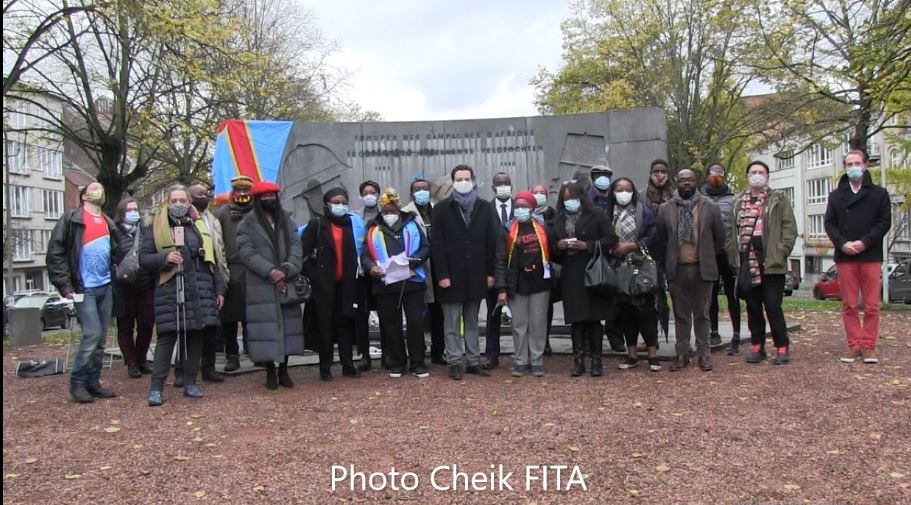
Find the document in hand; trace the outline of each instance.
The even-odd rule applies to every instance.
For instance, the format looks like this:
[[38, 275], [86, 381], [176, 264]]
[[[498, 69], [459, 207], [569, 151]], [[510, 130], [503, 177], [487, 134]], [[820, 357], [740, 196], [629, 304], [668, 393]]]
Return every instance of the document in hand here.
[[390, 257], [386, 263], [380, 265], [383, 269], [385, 273], [383, 279], [386, 285], [389, 285], [409, 279], [412, 275], [406, 253], [403, 252], [394, 256]]

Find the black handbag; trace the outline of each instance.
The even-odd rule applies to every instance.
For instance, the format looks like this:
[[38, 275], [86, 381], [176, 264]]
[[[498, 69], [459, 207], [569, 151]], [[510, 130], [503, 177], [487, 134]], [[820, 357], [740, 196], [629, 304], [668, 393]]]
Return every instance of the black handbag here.
[[292, 278], [285, 281], [285, 292], [279, 292], [279, 301], [282, 306], [288, 306], [299, 305], [310, 300], [312, 294], [312, 290], [309, 279], [305, 276], [299, 274]]
[[132, 247], [119, 264], [115, 268], [115, 276], [117, 281], [129, 285], [135, 284], [138, 278], [140, 269], [138, 255], [140, 244], [140, 239], [141, 231], [137, 228]]
[[616, 268], [620, 293], [630, 296], [639, 296], [653, 293], [657, 290], [658, 276], [657, 265], [653, 258], [649, 255], [648, 250], [642, 247], [642, 253], [633, 253], [627, 256]]
[[618, 293], [619, 281], [615, 265], [610, 256], [603, 253], [601, 246], [600, 241], [595, 241], [595, 252], [586, 266], [584, 280], [586, 288], [602, 296], [609, 296]]

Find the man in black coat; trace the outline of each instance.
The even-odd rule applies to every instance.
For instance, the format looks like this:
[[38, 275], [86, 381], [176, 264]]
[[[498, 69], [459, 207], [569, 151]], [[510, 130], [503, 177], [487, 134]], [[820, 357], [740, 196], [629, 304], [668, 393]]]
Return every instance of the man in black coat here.
[[431, 256], [438, 276], [439, 300], [442, 304], [446, 347], [444, 356], [450, 368], [450, 377], [458, 381], [462, 378], [461, 361], [463, 350], [459, 339], [460, 323], [464, 318], [465, 353], [467, 358], [467, 373], [490, 376], [489, 370], [480, 364], [478, 325], [478, 314], [481, 301], [495, 284], [495, 250], [500, 226], [494, 218], [491, 203], [478, 198], [475, 175], [472, 168], [466, 165], [458, 165], [450, 172], [454, 190], [452, 195], [439, 203], [432, 214]]
[[230, 276], [221, 315], [221, 326], [219, 331], [225, 350], [227, 360], [224, 370], [230, 372], [239, 370], [239, 346], [237, 341], [238, 323], [241, 323], [245, 348], [248, 337], [248, 333], [245, 318], [246, 301], [245, 290], [245, 280], [246, 266], [242, 263], [238, 254], [237, 237], [237, 227], [245, 215], [253, 208], [251, 192], [254, 180], [247, 176], [240, 175], [232, 179], [231, 202], [217, 210], [215, 214], [223, 232], [225, 255]]
[[[835, 247], [835, 259], [843, 304], [843, 319], [847, 336], [849, 351], [840, 361], [850, 363], [862, 358], [864, 363], [872, 364], [878, 363], [875, 348], [878, 335], [881, 294], [880, 290], [881, 266], [883, 259], [883, 239], [891, 226], [891, 203], [889, 194], [886, 189], [873, 183], [866, 166], [866, 157], [863, 151], [853, 150], [846, 154], [843, 160], [845, 174], [840, 178], [837, 188], [830, 193], [824, 221], [826, 232]], [[862, 325], [859, 318], [858, 291], [862, 294], [864, 302], [864, 317]]]
[[[487, 368], [492, 369], [498, 367], [499, 363], [502, 310], [503, 306], [496, 303], [500, 291], [495, 288], [488, 291], [486, 299], [487, 315], [485, 334], [486, 338], [485, 347], [485, 355], [487, 359]], [[491, 202], [495, 221], [500, 223], [505, 233], [508, 225], [513, 219], [511, 178], [506, 172], [499, 172], [493, 176], [492, 182], [495, 194], [495, 198]]]

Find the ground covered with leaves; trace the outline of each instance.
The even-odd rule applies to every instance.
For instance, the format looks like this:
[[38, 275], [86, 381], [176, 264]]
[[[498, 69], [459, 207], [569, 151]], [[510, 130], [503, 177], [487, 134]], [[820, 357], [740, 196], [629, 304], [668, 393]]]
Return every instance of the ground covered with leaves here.
[[[63, 354], [57, 346], [7, 349], [3, 360], [3, 503], [317, 503], [336, 502], [485, 503], [798, 503], [893, 504], [911, 502], [911, 312], [884, 312], [879, 350], [881, 365], [848, 365], [837, 362], [845, 347], [839, 313], [832, 311], [789, 313], [804, 329], [793, 335], [793, 362], [790, 366], [748, 365], [740, 358], [715, 354], [715, 371], [706, 374], [693, 367], [679, 373], [617, 370], [614, 360], [608, 360], [604, 378], [569, 377], [570, 357], [556, 355], [545, 360], [548, 376], [513, 378], [501, 367], [489, 379], [468, 375], [461, 383], [447, 379], [445, 367], [432, 366], [430, 379], [391, 379], [377, 370], [360, 379], [337, 378], [333, 383], [320, 383], [315, 367], [292, 368], [297, 387], [273, 392], [263, 388], [263, 373], [246, 374], [215, 385], [203, 384], [204, 400], [189, 400], [168, 386], [164, 407], [146, 407], [148, 378], [129, 380], [122, 364], [104, 372], [103, 379], [120, 397], [79, 406], [67, 400], [67, 375], [22, 380], [15, 376], [15, 361]], [[514, 490], [435, 491], [430, 478], [434, 467], [454, 465], [461, 472], [514, 472], [507, 482]], [[342, 481], [331, 491], [332, 465], [387, 474], [385, 491], [361, 491], [362, 480]], [[564, 489], [574, 467], [579, 467], [571, 490], [557, 490], [556, 468], [549, 471], [546, 491], [539, 477], [526, 489], [526, 471], [542, 476], [532, 465], [567, 465], [559, 480]], [[387, 475], [393, 467], [399, 472], [413, 472], [419, 479], [415, 490], [395, 490]], [[451, 471], [439, 471], [436, 484], [451, 485]]]

